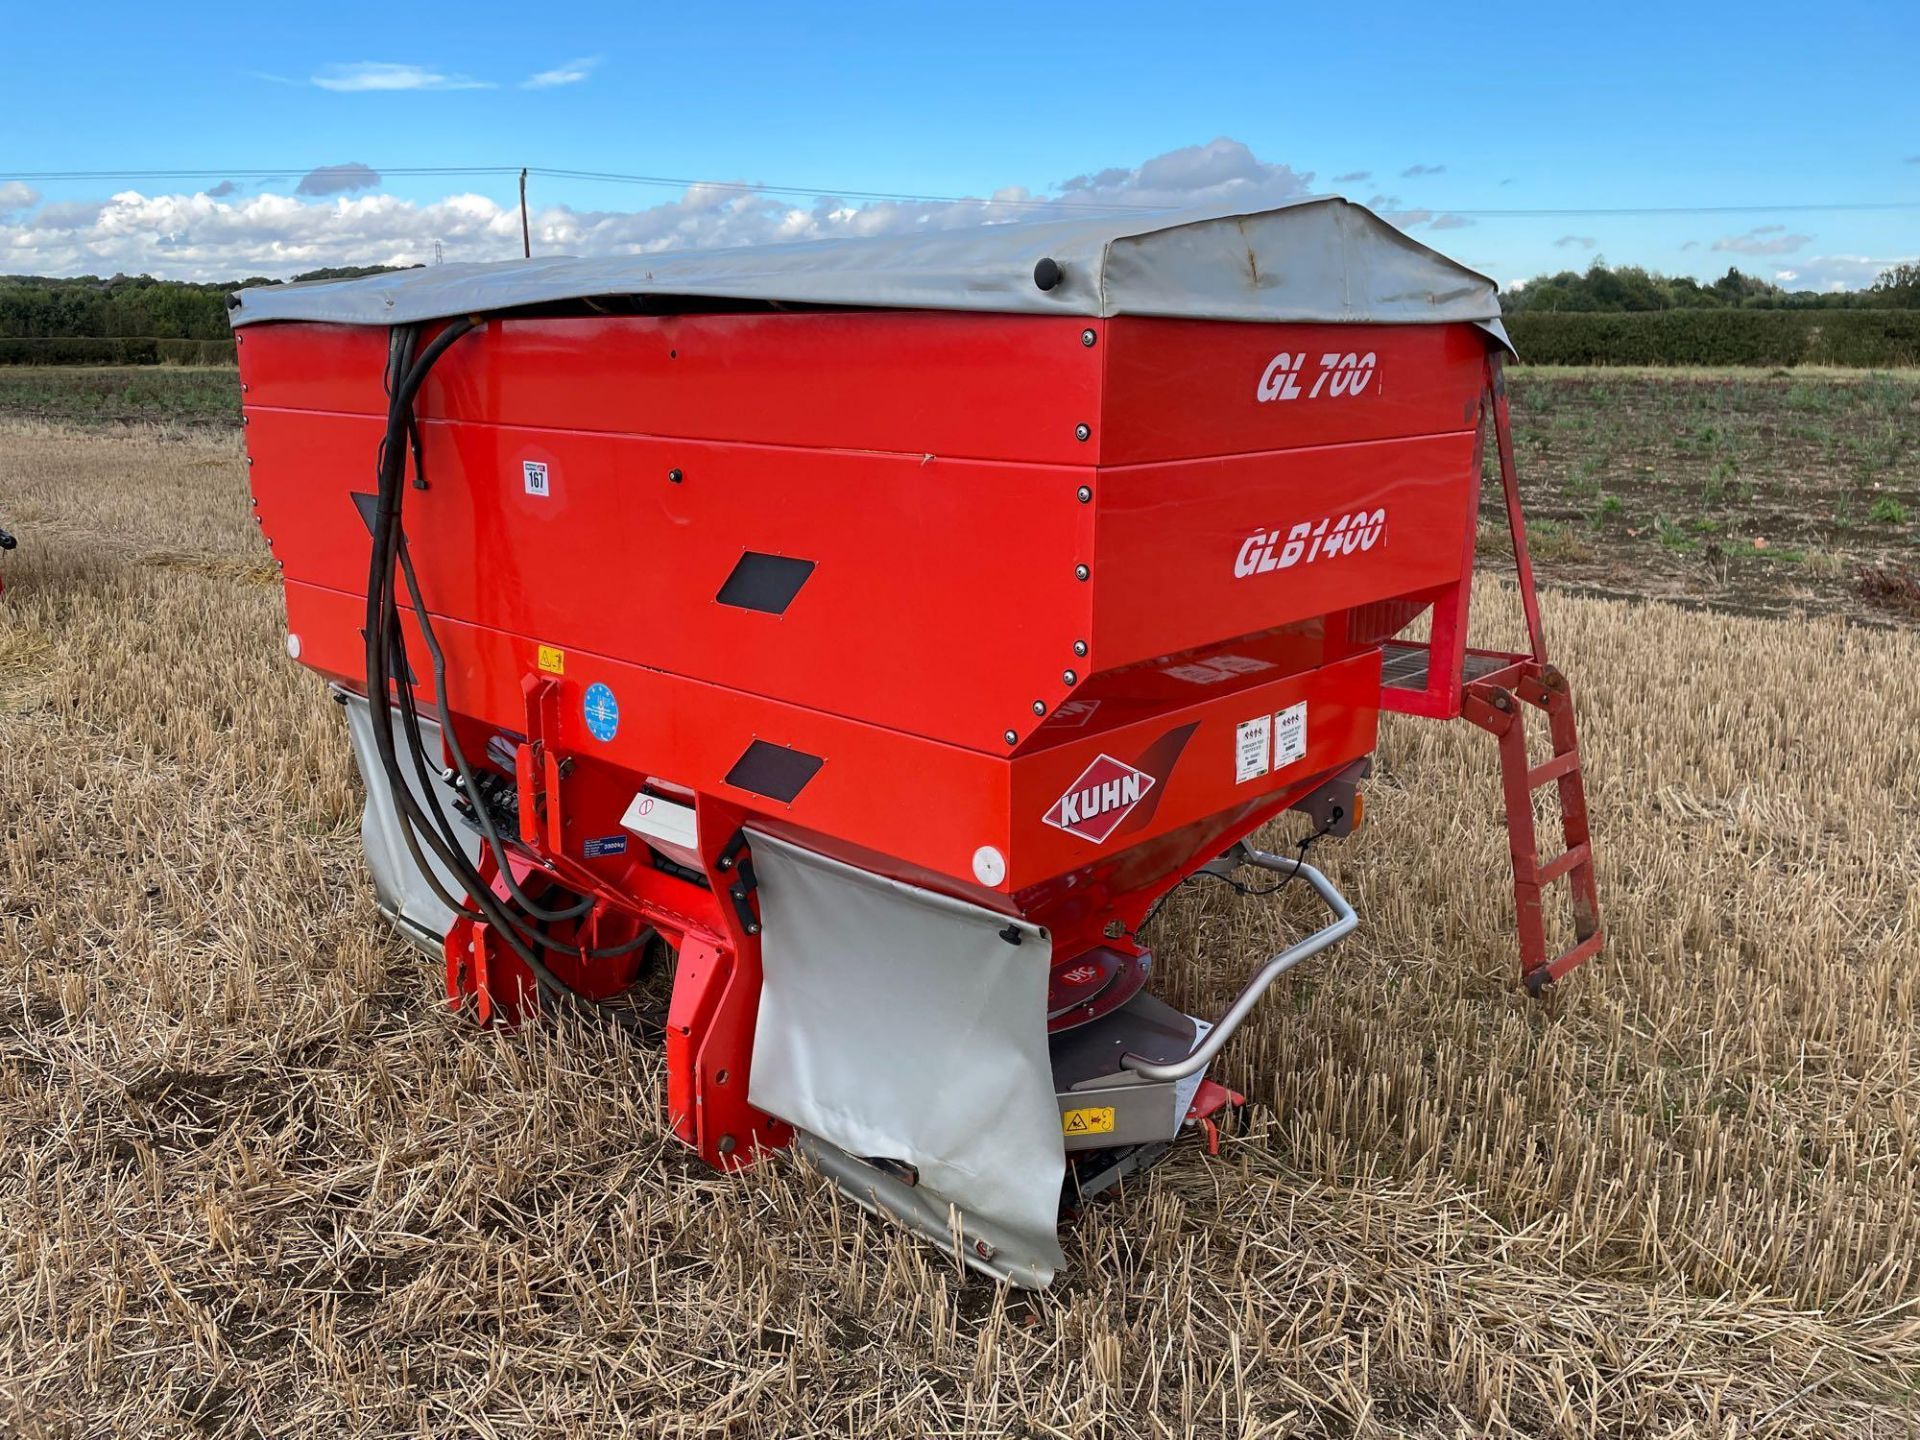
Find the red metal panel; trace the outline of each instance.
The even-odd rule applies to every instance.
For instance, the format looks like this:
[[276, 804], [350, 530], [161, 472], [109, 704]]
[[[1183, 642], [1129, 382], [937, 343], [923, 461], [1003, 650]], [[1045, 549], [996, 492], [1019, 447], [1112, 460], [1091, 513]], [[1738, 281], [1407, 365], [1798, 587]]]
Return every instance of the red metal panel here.
[[1105, 325], [1106, 387], [1099, 444], [1101, 463], [1111, 465], [1432, 434], [1472, 427], [1481, 387], [1486, 338], [1471, 325], [1415, 326], [1221, 324], [1209, 321], [1121, 317]]
[[1473, 477], [1474, 431], [1131, 467], [1104, 468], [1099, 472], [1094, 572], [1096, 579], [1093, 655], [1104, 669], [1214, 643], [1443, 583], [1460, 576]]
[[[1092, 462], [1091, 448], [1076, 438], [1076, 425], [1098, 421], [1101, 358], [1082, 341], [1081, 319], [917, 312], [805, 313], [492, 320], [449, 350], [427, 381], [419, 407], [422, 415], [534, 427], [1068, 464]], [[249, 405], [384, 415], [385, 330], [305, 324], [246, 327], [239, 352]]]
[[[576, 809], [604, 825], [648, 776], [727, 799], [743, 809], [972, 885], [972, 856], [981, 845], [994, 845], [1008, 860], [1004, 889], [1017, 889], [1278, 789], [1297, 774], [1327, 770], [1369, 751], [1374, 740], [1379, 652], [1206, 700], [1010, 761], [579, 651], [565, 655], [555, 746], [587, 758], [579, 779], [597, 791]], [[461, 713], [513, 732], [525, 725], [521, 678], [539, 671], [538, 646], [521, 637], [441, 619], [435, 626], [449, 660], [449, 690]], [[288, 586], [289, 626], [300, 637], [302, 662], [353, 685], [360, 681], [362, 602], [350, 594], [291, 581]], [[1087, 766], [1103, 754], [1154, 776], [1150, 791], [1107, 839], [1096, 843], [1047, 823], [1044, 816]], [[1247, 718], [1277, 712], [1303, 699], [1308, 701], [1308, 752], [1282, 772], [1237, 785], [1231, 761], [1235, 727]], [[821, 768], [789, 804], [728, 785], [725, 777], [756, 738], [821, 757]], [[618, 728], [608, 741], [594, 739], [584, 717], [585, 692], [595, 683], [609, 687], [620, 709]]]
[[[1074, 642], [1090, 633], [1092, 593], [1073, 568], [1091, 554], [1092, 508], [1077, 501], [1080, 470], [882, 454], [760, 447], [430, 421], [424, 431], [430, 489], [407, 491], [404, 510], [412, 557], [434, 612], [969, 746], [1005, 752], [1005, 731], [1023, 735], [1068, 694]], [[291, 579], [363, 591], [370, 538], [348, 490], [369, 488], [381, 426], [366, 417], [256, 410], [254, 478], [263, 525]], [[747, 551], [807, 560], [815, 567], [783, 614], [718, 604], [717, 595]], [[528, 494], [524, 464], [541, 465], [546, 494]]]
[[[1007, 834], [1005, 761], [941, 743], [578, 651], [566, 652], [558, 747], [627, 772], [629, 788], [621, 805], [648, 776], [726, 799], [753, 813], [766, 813], [950, 875], [969, 875], [973, 850]], [[461, 712], [516, 732], [525, 725], [521, 676], [538, 672], [538, 645], [530, 639], [444, 620], [435, 623], [450, 665], [449, 691]], [[301, 662], [356, 687], [362, 685], [361, 597], [294, 582], [287, 588], [290, 629], [301, 638]], [[799, 749], [825, 762], [790, 805], [727, 785], [724, 778], [755, 739]], [[594, 682], [609, 686], [620, 709], [617, 731], [607, 743], [592, 738], [583, 713], [585, 692]], [[416, 670], [427, 669], [416, 641], [408, 639]]]
[[[1370, 752], [1376, 740], [1380, 653], [1370, 649], [1347, 660], [1229, 694], [1208, 698], [1108, 732], [1018, 757], [1012, 763], [1010, 885], [1015, 891], [1050, 877], [1090, 869], [1106, 857], [1291, 788], [1299, 777], [1322, 774]], [[1073, 793], [1085, 771], [1103, 756], [1152, 780], [1103, 839], [1076, 832], [1049, 818], [1063, 796]], [[1286, 765], [1242, 781], [1237, 778], [1235, 750], [1239, 725], [1264, 718], [1270, 726], [1275, 715], [1302, 701], [1306, 702], [1306, 751]], [[1097, 778], [1111, 785], [1115, 777], [1105, 772]]]

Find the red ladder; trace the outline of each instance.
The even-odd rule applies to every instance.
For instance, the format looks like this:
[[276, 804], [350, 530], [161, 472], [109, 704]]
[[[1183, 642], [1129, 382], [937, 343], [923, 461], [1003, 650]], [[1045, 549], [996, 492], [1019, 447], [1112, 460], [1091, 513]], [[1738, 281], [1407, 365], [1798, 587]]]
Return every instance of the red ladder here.
[[[1570, 692], [1563, 674], [1544, 662], [1536, 669], [1530, 665], [1510, 686], [1479, 681], [1467, 686], [1462, 708], [1465, 718], [1498, 737], [1513, 873], [1523, 981], [1533, 995], [1599, 952], [1605, 940], [1599, 921], [1596, 875], [1579, 749]], [[1569, 879], [1576, 943], [1559, 955], [1549, 959], [1543, 898], [1546, 888], [1563, 877]], [[1557, 785], [1564, 849], [1544, 864], [1539, 858], [1532, 795], [1547, 785]], [[1552, 756], [1536, 766], [1530, 764], [1523, 703], [1545, 712], [1552, 744]]]
[[[1471, 564], [1459, 582], [1434, 595], [1431, 638], [1428, 642], [1389, 641], [1384, 647], [1388, 680], [1382, 691], [1383, 709], [1442, 718], [1462, 716], [1498, 738], [1512, 861], [1522, 980], [1533, 995], [1599, 952], [1604, 942], [1581, 758], [1569, 686], [1563, 674], [1549, 663], [1518, 488], [1504, 375], [1498, 355], [1489, 357], [1480, 415], [1482, 430], [1491, 419], [1529, 644], [1525, 653], [1473, 649], [1465, 645]], [[1565, 877], [1570, 886], [1575, 944], [1550, 957], [1543, 897], [1549, 886]], [[1554, 858], [1541, 862], [1532, 796], [1548, 785], [1556, 785], [1564, 847]], [[1537, 766], [1530, 762], [1525, 706], [1545, 713], [1552, 754]], [[1469, 538], [1477, 521], [1470, 515]]]

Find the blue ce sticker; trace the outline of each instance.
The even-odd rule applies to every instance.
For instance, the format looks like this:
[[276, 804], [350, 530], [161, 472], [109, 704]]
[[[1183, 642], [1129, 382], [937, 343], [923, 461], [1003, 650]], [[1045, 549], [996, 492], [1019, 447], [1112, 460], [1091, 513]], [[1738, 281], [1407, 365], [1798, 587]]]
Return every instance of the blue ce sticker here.
[[601, 683], [594, 683], [588, 687], [583, 696], [583, 713], [589, 731], [593, 738], [603, 743], [613, 741], [618, 731], [620, 714], [617, 699], [609, 687]]

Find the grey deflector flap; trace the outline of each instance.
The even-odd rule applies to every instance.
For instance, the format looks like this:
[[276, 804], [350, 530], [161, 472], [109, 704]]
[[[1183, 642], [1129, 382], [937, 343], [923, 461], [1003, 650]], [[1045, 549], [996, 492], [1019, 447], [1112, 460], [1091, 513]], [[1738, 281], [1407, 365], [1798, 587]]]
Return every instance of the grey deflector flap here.
[[[1063, 1262], [1056, 1222], [1066, 1163], [1044, 1024], [1051, 941], [1044, 930], [974, 905], [872, 874], [758, 832], [749, 831], [761, 902], [763, 986], [749, 1088], [750, 1102], [855, 1157], [881, 1157], [918, 1167], [920, 1192], [968, 1217], [988, 1221], [1017, 1269], [1044, 1284]], [[1011, 926], [1020, 944], [1002, 937]]]
[[[420, 871], [402, 837], [390, 784], [377, 758], [369, 700], [336, 687], [335, 693], [344, 699], [355, 760], [367, 791], [361, 827], [365, 854], [382, 911], [402, 926], [413, 940], [430, 949], [444, 939], [455, 918]], [[446, 816], [465, 844], [469, 860], [478, 862], [481, 839], [453, 810], [453, 792], [437, 786], [431, 802]], [[419, 723], [429, 756], [441, 754], [440, 725], [423, 715]], [[458, 884], [439, 858], [430, 854], [425, 857], [442, 890], [458, 893]], [[429, 798], [413, 771], [402, 771], [415, 800], [425, 806]]]

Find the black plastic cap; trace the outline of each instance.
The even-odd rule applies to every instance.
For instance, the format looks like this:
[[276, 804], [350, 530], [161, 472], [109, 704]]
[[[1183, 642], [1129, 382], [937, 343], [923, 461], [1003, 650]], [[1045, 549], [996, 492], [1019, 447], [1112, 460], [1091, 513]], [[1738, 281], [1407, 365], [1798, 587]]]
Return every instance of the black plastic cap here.
[[1036, 286], [1042, 291], [1051, 291], [1062, 281], [1064, 273], [1059, 263], [1051, 257], [1043, 257], [1036, 263], [1033, 274]]

